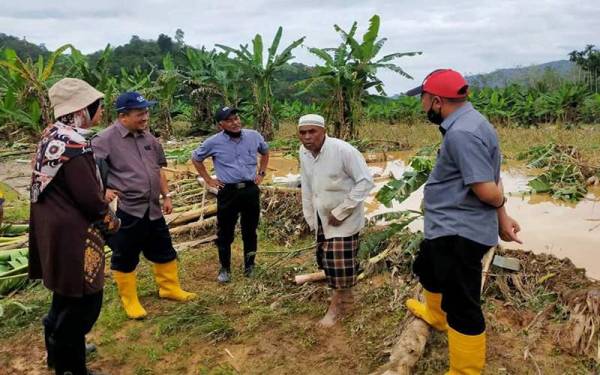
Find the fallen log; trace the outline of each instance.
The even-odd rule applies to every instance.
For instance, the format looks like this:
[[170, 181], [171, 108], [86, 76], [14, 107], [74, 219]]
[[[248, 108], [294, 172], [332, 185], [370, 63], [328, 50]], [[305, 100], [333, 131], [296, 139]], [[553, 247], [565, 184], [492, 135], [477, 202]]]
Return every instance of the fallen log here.
[[314, 273], [297, 275], [295, 277], [295, 282], [297, 285], [301, 285], [305, 283], [319, 281], [324, 280], [326, 277], [325, 272], [323, 270]]
[[215, 240], [217, 237], [216, 235], [213, 235], [197, 240], [190, 241], [179, 243], [174, 246], [177, 253], [199, 245], [202, 244], [210, 242]]
[[481, 289], [481, 293], [483, 293], [484, 288], [491, 265], [494, 258], [497, 247], [497, 246], [491, 248], [490, 249], [484, 256], [482, 260], [482, 270]]
[[196, 209], [185, 212], [172, 214], [165, 217], [166, 222], [171, 227], [183, 224], [188, 223], [201, 217], [201, 216], [205, 217], [213, 215], [217, 212], [217, 204], [212, 204], [202, 208]]
[[412, 373], [412, 369], [424, 353], [426, 344], [430, 334], [430, 329], [427, 323], [420, 319], [412, 317], [402, 332], [399, 339], [392, 349], [389, 362], [371, 374], [374, 375], [408, 375]]
[[262, 185], [261, 187], [260, 185], [260, 189], [266, 191], [278, 192], [293, 193], [300, 193], [301, 189], [299, 188], [282, 187], [278, 186], [266, 186]]
[[31, 154], [36, 151], [34, 150], [36, 149], [26, 149], [28, 150], [24, 150], [12, 151], [0, 153], [0, 159], [16, 156], [26, 155], [27, 154]]
[[[370, 375], [408, 375], [412, 373], [412, 369], [424, 353], [426, 344], [430, 334], [430, 327], [426, 322], [413, 316], [408, 322], [395, 345], [393, 346], [390, 357], [389, 362], [376, 370]], [[482, 260], [482, 274], [481, 285], [482, 291], [487, 278], [491, 264], [499, 247], [492, 247], [484, 256]], [[382, 259], [382, 257], [376, 256], [368, 260], [376, 263]], [[359, 280], [365, 274], [359, 275]]]
[[189, 232], [199, 232], [211, 230], [215, 226], [217, 221], [216, 216], [214, 216], [204, 220], [191, 223], [183, 225], [170, 229], [170, 233], [175, 236], [176, 235], [183, 235]]

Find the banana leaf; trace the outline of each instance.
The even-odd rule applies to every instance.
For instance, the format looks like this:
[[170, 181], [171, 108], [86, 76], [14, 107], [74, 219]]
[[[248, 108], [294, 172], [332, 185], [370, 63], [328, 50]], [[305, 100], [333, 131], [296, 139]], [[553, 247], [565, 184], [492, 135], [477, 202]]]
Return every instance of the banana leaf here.
[[3, 237], [15, 237], [20, 236], [28, 232], [29, 228], [29, 224], [10, 224], [6, 225], [2, 225], [0, 229], [0, 235]]
[[7, 295], [12, 292], [20, 289], [26, 286], [28, 282], [28, 277], [27, 273], [22, 273], [14, 275], [5, 277], [0, 277], [0, 295]]

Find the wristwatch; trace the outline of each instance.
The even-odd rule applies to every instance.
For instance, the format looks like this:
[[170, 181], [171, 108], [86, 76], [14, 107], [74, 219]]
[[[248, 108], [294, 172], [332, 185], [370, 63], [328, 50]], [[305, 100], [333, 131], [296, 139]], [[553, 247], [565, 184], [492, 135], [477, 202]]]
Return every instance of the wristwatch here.
[[264, 177], [265, 177], [266, 173], [265, 171], [259, 171], [258, 174], [259, 176]]
[[492, 206], [497, 209], [502, 208], [505, 204], [507, 200], [506, 196], [503, 196], [503, 200], [501, 204], [498, 206]]

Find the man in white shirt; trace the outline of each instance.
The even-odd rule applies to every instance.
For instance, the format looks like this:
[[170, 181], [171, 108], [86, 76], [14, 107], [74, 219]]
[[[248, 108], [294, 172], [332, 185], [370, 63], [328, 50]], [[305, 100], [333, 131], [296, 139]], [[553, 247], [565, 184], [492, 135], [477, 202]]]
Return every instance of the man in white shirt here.
[[365, 225], [364, 201], [374, 186], [372, 177], [361, 153], [348, 143], [326, 135], [324, 118], [320, 115], [308, 114], [299, 119], [298, 130], [301, 143], [300, 159], [303, 213], [309, 227], [317, 233], [317, 263], [325, 272], [329, 286], [333, 289], [331, 303], [325, 317], [318, 323], [324, 327], [333, 326], [344, 314], [353, 302], [352, 288], [356, 283], [358, 266], [357, 255], [360, 231]]

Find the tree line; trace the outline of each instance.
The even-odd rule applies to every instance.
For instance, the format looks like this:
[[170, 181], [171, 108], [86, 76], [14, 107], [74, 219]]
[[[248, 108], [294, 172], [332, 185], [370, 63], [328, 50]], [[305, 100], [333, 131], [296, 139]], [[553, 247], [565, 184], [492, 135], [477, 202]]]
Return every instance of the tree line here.
[[[259, 33], [249, 43], [235, 47], [217, 44], [212, 49], [191, 47], [185, 43], [183, 30], [178, 29], [173, 38], [161, 33], [156, 40], [144, 40], [134, 35], [126, 45], [115, 47], [108, 45], [102, 50], [86, 56], [69, 43], [53, 51], [0, 33], [0, 133], [36, 135], [53, 120], [46, 90], [56, 81], [66, 76], [84, 79], [105, 94], [105, 123], [110, 123], [116, 118], [111, 106], [119, 92], [135, 90], [158, 102], [152, 126], [154, 132], [167, 137], [175, 132], [209, 132], [214, 130], [213, 114], [216, 107], [223, 104], [241, 108], [245, 121], [271, 139], [282, 120], [293, 120], [307, 112], [322, 112], [328, 119], [331, 135], [347, 139], [356, 138], [359, 127], [370, 121], [415, 123], [423, 120], [418, 98], [399, 97], [389, 98], [378, 75], [383, 70], [389, 70], [405, 78], [413, 78], [396, 63], [397, 59], [419, 55], [420, 51], [380, 53], [387, 39], [379, 36], [380, 17], [374, 14], [364, 35], [357, 35], [358, 26], [355, 21], [347, 30], [335, 24], [333, 29], [340, 37], [340, 44], [324, 48], [313, 46], [302, 36], [282, 46], [283, 27], [279, 27], [273, 39], [266, 42]], [[597, 92], [600, 52], [593, 46], [586, 46], [585, 50], [572, 52], [569, 57], [586, 73], [583, 80], [553, 82], [548, 76], [532, 85], [510, 85], [504, 88], [475, 88], [470, 95], [474, 105], [496, 123], [528, 126], [551, 122], [596, 122], [600, 112], [600, 96]], [[303, 45], [321, 61], [317, 66], [311, 67], [295, 62], [294, 52]]]

